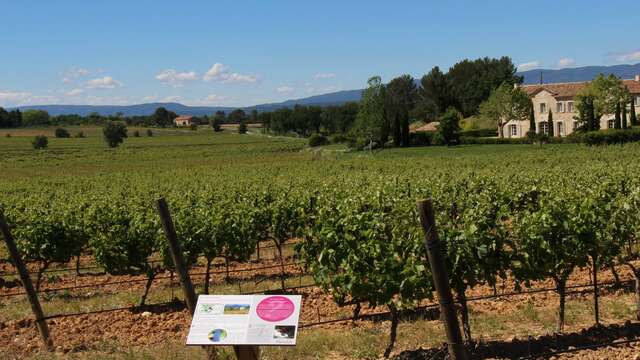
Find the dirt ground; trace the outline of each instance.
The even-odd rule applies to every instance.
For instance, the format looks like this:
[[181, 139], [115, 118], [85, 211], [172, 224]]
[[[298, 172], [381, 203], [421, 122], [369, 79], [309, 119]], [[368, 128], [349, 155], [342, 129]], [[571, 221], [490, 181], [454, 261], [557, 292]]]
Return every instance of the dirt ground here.
[[[180, 301], [174, 303], [112, 312], [55, 318], [48, 321], [57, 351], [63, 353], [76, 353], [98, 348], [105, 343], [127, 346], [152, 346], [170, 339], [185, 339], [190, 323], [189, 314]], [[640, 337], [640, 323], [628, 322], [623, 324], [607, 324], [600, 328], [586, 328], [579, 324], [568, 326], [562, 335], [543, 335], [521, 339], [514, 336], [503, 336], [496, 338], [489, 335], [490, 340], [481, 340], [474, 351], [477, 358], [515, 358], [529, 354], [549, 353], [545, 358], [580, 359], [640, 359], [640, 343], [634, 343], [577, 351], [581, 347], [608, 341], [628, 341]], [[355, 306], [338, 307], [331, 298], [316, 286], [294, 290], [303, 296], [300, 326], [313, 325], [310, 329], [322, 328], [348, 332], [352, 330], [354, 325], [351, 321], [333, 322], [317, 325], [312, 323], [351, 317]], [[29, 317], [17, 319], [7, 319], [0, 315], [0, 347], [4, 353], [17, 358], [27, 357], [41, 349], [41, 343], [33, 320]], [[142, 280], [138, 282], [80, 289], [80, 294], [92, 293], [97, 296], [135, 289], [142, 292], [144, 285], [144, 276], [117, 276], [102, 274], [85, 274], [77, 277], [73, 272], [63, 272], [47, 278], [42, 287], [46, 289], [132, 280]], [[553, 308], [557, 302], [557, 295], [551, 291], [471, 301], [470, 305], [476, 317], [492, 316], [521, 312], [523, 302]], [[277, 279], [280, 271], [275, 260], [263, 260], [245, 264], [231, 264], [230, 270], [234, 282], [238, 283], [242, 291], [250, 291], [256, 283], [265, 279]], [[470, 289], [466, 295], [471, 298], [514, 292], [514, 282], [509, 280], [494, 287], [483, 286]], [[442, 347], [431, 347], [425, 349], [398, 351], [398, 359], [438, 359], [444, 353]], [[385, 308], [372, 309], [363, 305], [361, 313], [364, 319], [359, 322], [359, 326], [364, 326], [371, 321], [385, 321], [385, 316], [369, 316], [374, 314], [387, 312]], [[171, 283], [168, 273], [162, 273], [154, 283], [151, 292], [173, 287], [179, 296], [179, 287], [175, 278]], [[575, 272], [568, 285], [582, 285], [591, 283], [587, 269]], [[0, 296], [23, 291], [18, 281], [7, 280], [0, 290]], [[629, 293], [629, 289], [602, 286], [601, 296], [614, 297]], [[224, 266], [218, 264], [213, 270], [212, 286], [225, 283]], [[301, 285], [303, 269], [296, 265], [285, 267], [289, 280], [300, 278]], [[577, 289], [570, 297], [590, 301], [592, 295], [589, 288]], [[438, 319], [438, 311], [432, 310], [410, 315], [434, 320]], [[613, 282], [614, 278], [609, 270], [600, 272], [600, 283]], [[534, 289], [553, 288], [552, 281], [533, 283]], [[623, 268], [619, 268], [620, 277], [624, 280], [632, 279], [630, 272]], [[548, 329], [530, 329], [532, 333], [549, 334]], [[3, 264], [0, 268], [4, 273], [11, 272], [11, 266]], [[194, 276], [194, 284], [202, 283], [203, 276]], [[201, 273], [205, 270], [201, 267], [192, 269], [192, 274]], [[422, 305], [435, 307], [434, 301], [425, 301]], [[0, 297], [0, 309], [4, 308], [6, 299]], [[568, 351], [561, 354], [551, 354], [557, 350]], [[295, 262], [289, 257], [285, 262]], [[257, 268], [274, 266], [268, 269]], [[70, 297], [77, 293], [72, 291]]]

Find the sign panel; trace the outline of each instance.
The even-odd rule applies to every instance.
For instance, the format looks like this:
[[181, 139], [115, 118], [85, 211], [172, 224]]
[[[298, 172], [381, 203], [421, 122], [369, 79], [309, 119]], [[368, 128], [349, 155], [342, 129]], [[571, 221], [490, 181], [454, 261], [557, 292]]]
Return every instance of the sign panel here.
[[295, 345], [296, 341], [301, 303], [301, 295], [200, 295], [198, 299], [187, 340], [187, 345]]

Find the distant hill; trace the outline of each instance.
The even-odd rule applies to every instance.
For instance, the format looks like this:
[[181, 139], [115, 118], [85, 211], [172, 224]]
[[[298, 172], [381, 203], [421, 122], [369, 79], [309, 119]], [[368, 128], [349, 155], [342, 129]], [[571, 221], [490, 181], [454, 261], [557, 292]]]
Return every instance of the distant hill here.
[[[236, 107], [198, 106], [188, 106], [177, 103], [148, 103], [144, 104], [119, 106], [83, 105], [54, 105], [20, 106], [20, 110], [33, 109], [47, 110], [51, 115], [72, 114], [77, 114], [85, 116], [91, 113], [96, 112], [102, 115], [114, 115], [121, 111], [125, 116], [148, 115], [154, 112], [156, 108], [162, 106], [178, 114], [189, 114], [197, 116], [210, 115], [219, 110], [227, 112], [232, 111]], [[585, 81], [591, 80], [600, 73], [616, 75], [624, 79], [630, 79], [640, 73], [640, 63], [633, 65], [593, 66], [560, 69], [556, 70], [548, 69], [536, 69], [517, 73], [524, 77], [524, 84], [534, 84], [539, 83], [541, 74], [544, 83], [551, 83]], [[243, 108], [246, 112], [255, 109], [259, 111], [271, 111], [285, 107], [292, 107], [297, 104], [304, 105], [317, 105], [321, 106], [338, 105], [347, 102], [360, 100], [362, 89], [356, 89], [330, 93], [275, 103], [262, 104]]]
[[546, 69], [536, 69], [518, 73], [518, 75], [524, 76], [524, 84], [536, 84], [540, 82], [540, 76], [542, 73], [542, 79], [543, 83], [555, 83], [570, 82], [587, 81], [591, 80], [600, 73], [609, 74], [613, 74], [623, 79], [633, 79], [636, 75], [640, 74], [640, 63], [633, 65], [594, 66], [559, 69], [558, 70]]

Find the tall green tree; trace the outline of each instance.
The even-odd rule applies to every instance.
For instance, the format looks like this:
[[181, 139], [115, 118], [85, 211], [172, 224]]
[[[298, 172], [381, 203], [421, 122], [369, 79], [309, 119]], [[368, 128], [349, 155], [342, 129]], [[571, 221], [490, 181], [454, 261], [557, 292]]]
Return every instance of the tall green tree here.
[[530, 101], [529, 110], [529, 130], [528, 135], [531, 136], [535, 135], [536, 133], [535, 111], [534, 108], [533, 103], [534, 102]]
[[[603, 74], [599, 74], [584, 88], [579, 91], [574, 100], [580, 114], [583, 106], [587, 106], [588, 121], [592, 124], [589, 130], [598, 130], [600, 127], [600, 119], [607, 114], [614, 114], [620, 103], [625, 102], [628, 97], [628, 91], [620, 79], [612, 74], [606, 76]], [[588, 100], [583, 101], [584, 97]]]
[[30, 109], [25, 111], [22, 115], [22, 126], [35, 126], [50, 125], [50, 116], [47, 111], [41, 110]]
[[626, 103], [624, 103], [621, 105], [622, 109], [622, 120], [621, 124], [622, 129], [627, 129], [628, 125], [628, 121], [627, 112]]
[[521, 121], [525, 121], [531, 114], [532, 109], [531, 100], [527, 93], [523, 91], [520, 87], [515, 87], [507, 83], [502, 83], [497, 89], [493, 91], [490, 97], [480, 105], [480, 113], [481, 117], [494, 121], [497, 125], [499, 135], [500, 139], [504, 137], [504, 127], [508, 121], [512, 120]]
[[177, 114], [171, 111], [169, 111], [163, 107], [158, 107], [152, 116], [152, 121], [156, 126], [165, 127], [173, 125], [173, 121], [177, 116]]
[[241, 109], [237, 109], [229, 113], [228, 118], [229, 122], [236, 124], [240, 124], [242, 121], [246, 121], [247, 117], [245, 112]]
[[631, 98], [630, 103], [630, 125], [632, 126], [636, 126], [638, 125], [638, 121], [635, 108], [635, 103], [633, 98]]
[[447, 75], [449, 82], [450, 90], [456, 106], [462, 113], [465, 118], [478, 113], [480, 104], [486, 100], [497, 87], [504, 83], [511, 85], [522, 83], [522, 77], [516, 75], [517, 68], [509, 57], [503, 57], [499, 59], [493, 59], [485, 57], [471, 61], [472, 60], [464, 60], [455, 64], [449, 71]]
[[615, 106], [615, 110], [614, 127], [616, 129], [621, 129], [621, 109], [619, 101]]
[[554, 137], [554, 129], [553, 114], [551, 110], [551, 108], [548, 113], [548, 133], [549, 137]]
[[394, 146], [401, 146], [405, 147], [409, 146], [409, 121], [410, 113], [414, 107], [416, 95], [416, 86], [413, 78], [409, 75], [403, 75], [390, 81], [387, 86], [387, 95], [389, 100], [387, 103], [387, 111], [390, 115], [392, 120], [391, 124]]
[[221, 125], [225, 122], [226, 118], [224, 111], [222, 111], [218, 110], [211, 119], [210, 122], [211, 122], [211, 126], [215, 132], [219, 132], [222, 131]]
[[383, 146], [387, 139], [382, 136], [389, 133], [383, 128], [388, 125], [385, 114], [385, 87], [379, 76], [373, 76], [368, 81], [368, 88], [363, 91], [362, 97], [354, 128], [354, 133], [360, 138], [366, 139], [372, 147], [374, 141]]
[[438, 119], [439, 123], [435, 137], [436, 142], [440, 144], [449, 146], [456, 145], [459, 141], [459, 134], [460, 128], [459, 124], [460, 118], [460, 114], [455, 108], [451, 107]]
[[420, 86], [417, 91], [416, 107], [414, 113], [417, 117], [426, 121], [430, 121], [435, 119], [447, 110], [448, 107], [453, 105], [453, 100], [450, 93], [449, 86], [449, 81], [446, 75], [436, 65], [429, 73], [424, 75], [421, 79]]

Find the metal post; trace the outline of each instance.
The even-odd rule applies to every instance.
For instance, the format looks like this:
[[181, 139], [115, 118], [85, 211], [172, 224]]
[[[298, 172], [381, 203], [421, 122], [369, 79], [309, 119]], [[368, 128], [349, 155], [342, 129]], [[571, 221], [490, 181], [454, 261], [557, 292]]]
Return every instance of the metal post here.
[[[193, 317], [197, 303], [197, 298], [187, 270], [185, 266], [174, 225], [166, 202], [164, 198], [159, 198], [156, 204], [169, 245], [169, 249], [185, 298], [187, 307]], [[260, 356], [258, 347], [254, 346], [233, 346], [234, 350], [239, 360], [258, 360]], [[209, 359], [217, 359], [215, 347], [205, 347], [207, 351]]]
[[44, 318], [44, 314], [41, 307], [31, 279], [25, 265], [22, 260], [19, 253], [15, 242], [11, 234], [2, 211], [0, 209], [0, 228], [9, 252], [21, 279], [35, 318], [38, 330], [48, 351], [53, 351], [54, 349], [52, 339], [51, 339], [48, 327]]
[[467, 359], [467, 354], [463, 344], [462, 338], [449, 283], [448, 276], [439, 239], [437, 234], [433, 207], [430, 199], [417, 201], [417, 206], [423, 231], [425, 236], [425, 244], [438, 299], [447, 338], [449, 354], [453, 360], [463, 360]]

